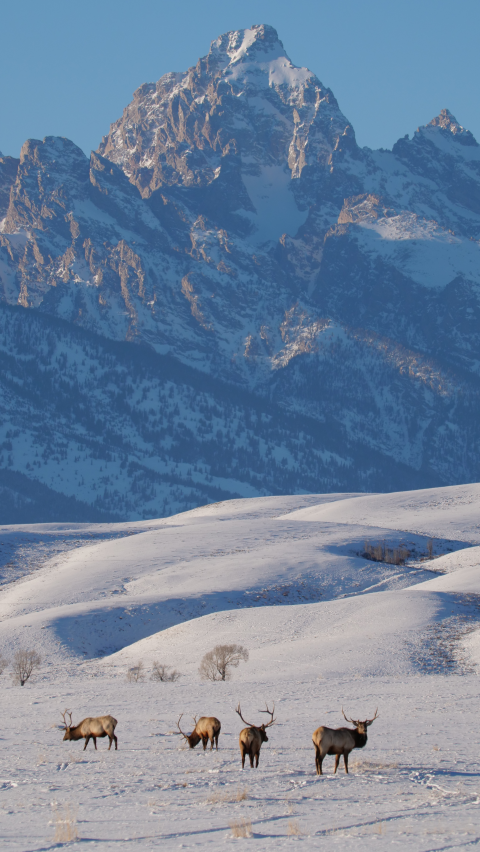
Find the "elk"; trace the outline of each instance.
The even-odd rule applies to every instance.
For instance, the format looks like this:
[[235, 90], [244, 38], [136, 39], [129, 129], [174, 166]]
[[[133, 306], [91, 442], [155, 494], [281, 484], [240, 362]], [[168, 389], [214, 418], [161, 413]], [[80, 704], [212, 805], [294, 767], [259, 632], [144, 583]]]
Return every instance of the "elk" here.
[[193, 717], [195, 723], [195, 727], [191, 734], [185, 734], [180, 727], [180, 722], [183, 714], [181, 714], [177, 723], [178, 728], [183, 737], [187, 740], [190, 748], [194, 748], [201, 740], [203, 744], [203, 750], [206, 750], [208, 741], [210, 741], [212, 751], [214, 746], [214, 740], [218, 751], [218, 739], [221, 729], [221, 722], [215, 717], [202, 717], [197, 721], [196, 716]]
[[[74, 727], [72, 723], [72, 713], [66, 709], [62, 715], [65, 727], [63, 729], [65, 733], [63, 740], [78, 740], [85, 737], [84, 751], [86, 748], [91, 737], [97, 750], [96, 738], [109, 737], [109, 751], [113, 742], [115, 742], [115, 748], [117, 751], [117, 738], [114, 732], [117, 724], [117, 720], [113, 716], [109, 715], [98, 717], [88, 717]], [[66, 718], [67, 713], [70, 716], [68, 724]]]
[[249, 756], [251, 768], [254, 768], [254, 758], [256, 759], [255, 768], [258, 768], [260, 750], [263, 742], [268, 742], [268, 738], [266, 732], [266, 728], [270, 727], [276, 721], [274, 718], [274, 704], [271, 712], [266, 704], [266, 710], [257, 712], [268, 713], [271, 718], [269, 722], [260, 726], [253, 726], [244, 719], [241, 713], [240, 702], [236, 712], [248, 727], [244, 728], [240, 733], [239, 738], [239, 743], [242, 761], [242, 769], [244, 768], [245, 760], [245, 755]]
[[319, 727], [313, 734], [312, 738], [315, 749], [316, 773], [322, 776], [322, 763], [325, 755], [336, 755], [334, 773], [336, 773], [341, 754], [344, 758], [345, 771], [348, 775], [348, 757], [353, 748], [363, 748], [367, 742], [367, 728], [377, 717], [378, 707], [373, 718], [369, 720], [359, 721], [347, 718], [342, 707], [342, 712], [346, 721], [356, 726], [353, 730], [345, 727], [334, 729], [323, 726]]

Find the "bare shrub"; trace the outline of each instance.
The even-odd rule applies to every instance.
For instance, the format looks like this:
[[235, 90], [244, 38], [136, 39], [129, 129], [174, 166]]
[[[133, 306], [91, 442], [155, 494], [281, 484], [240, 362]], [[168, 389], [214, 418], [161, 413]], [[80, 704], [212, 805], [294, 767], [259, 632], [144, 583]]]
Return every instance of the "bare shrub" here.
[[287, 836], [301, 836], [302, 834], [297, 820], [289, 820], [287, 827]]
[[431, 559], [433, 558], [433, 543], [432, 539], [427, 540], [427, 544], [428, 558]]
[[213, 650], [205, 654], [201, 662], [199, 669], [199, 674], [203, 680], [220, 681], [230, 680], [232, 675], [231, 668], [237, 668], [242, 660], [246, 662], [249, 658], [249, 652], [245, 647], [237, 644], [216, 645]]
[[128, 669], [126, 677], [128, 682], [140, 682], [145, 680], [145, 673], [143, 661], [139, 661], [136, 665]]
[[170, 666], [154, 661], [152, 667], [151, 680], [165, 682], [175, 682], [181, 677], [181, 673], [174, 669]]
[[0, 675], [2, 674], [4, 670], [8, 667], [8, 661], [1, 653], [0, 656]]
[[252, 837], [253, 833], [252, 823], [248, 820], [245, 819], [241, 820], [237, 820], [230, 823], [230, 828], [232, 832], [232, 836], [236, 838], [247, 838]]
[[399, 565], [403, 565], [410, 555], [410, 551], [403, 546], [391, 549], [385, 546], [385, 542], [377, 544], [371, 544], [367, 539], [364, 543], [364, 551], [362, 555], [366, 558], [372, 561], [381, 562], [388, 564]]
[[78, 840], [77, 821], [77, 813], [76, 808], [68, 804], [61, 806], [56, 803], [52, 805], [55, 819], [54, 820], [55, 829], [54, 842], [60, 843]]
[[12, 665], [12, 676], [15, 683], [20, 683], [21, 687], [28, 681], [34, 672], [36, 670], [40, 667], [41, 661], [41, 657], [35, 650], [20, 649], [15, 653]]

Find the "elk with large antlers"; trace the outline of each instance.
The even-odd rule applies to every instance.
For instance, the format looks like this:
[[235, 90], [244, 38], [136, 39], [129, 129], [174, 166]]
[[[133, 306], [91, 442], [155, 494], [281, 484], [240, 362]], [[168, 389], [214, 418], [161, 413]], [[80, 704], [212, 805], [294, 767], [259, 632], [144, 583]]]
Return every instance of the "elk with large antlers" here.
[[245, 756], [249, 756], [251, 768], [254, 768], [254, 757], [256, 761], [255, 768], [258, 768], [260, 750], [263, 742], [267, 742], [268, 738], [266, 732], [266, 728], [270, 727], [276, 721], [274, 718], [274, 704], [271, 712], [266, 704], [266, 710], [258, 712], [267, 713], [272, 717], [269, 722], [260, 726], [253, 726], [244, 719], [241, 713], [240, 702], [236, 711], [242, 720], [248, 727], [244, 728], [240, 733], [239, 742], [242, 761], [242, 769], [244, 768]]
[[[117, 738], [114, 732], [117, 724], [117, 720], [113, 716], [109, 715], [98, 717], [88, 717], [74, 727], [72, 723], [72, 713], [66, 709], [62, 715], [65, 727], [63, 729], [65, 733], [63, 740], [78, 740], [84, 737], [85, 741], [84, 750], [86, 749], [90, 739], [92, 737], [95, 749], [97, 749], [96, 739], [108, 736], [109, 740], [109, 751], [113, 742], [115, 742], [115, 749], [117, 749]], [[67, 713], [70, 716], [68, 723], [66, 717]]]
[[180, 729], [180, 722], [183, 714], [181, 714], [177, 723], [177, 727], [182, 735], [187, 741], [190, 748], [194, 748], [201, 740], [203, 744], [203, 749], [206, 750], [208, 741], [210, 741], [212, 751], [214, 746], [214, 740], [218, 751], [218, 739], [221, 729], [221, 722], [215, 717], [201, 717], [198, 721], [194, 715], [195, 727], [191, 734], [187, 735]]
[[378, 707], [373, 718], [369, 720], [359, 721], [347, 718], [342, 707], [342, 712], [346, 721], [356, 726], [353, 730], [345, 727], [334, 729], [322, 726], [315, 731], [312, 738], [315, 749], [316, 770], [318, 775], [322, 775], [322, 765], [324, 757], [328, 754], [336, 755], [334, 773], [336, 773], [341, 754], [344, 758], [345, 771], [348, 775], [348, 757], [353, 748], [363, 748], [367, 742], [367, 728], [377, 717]]

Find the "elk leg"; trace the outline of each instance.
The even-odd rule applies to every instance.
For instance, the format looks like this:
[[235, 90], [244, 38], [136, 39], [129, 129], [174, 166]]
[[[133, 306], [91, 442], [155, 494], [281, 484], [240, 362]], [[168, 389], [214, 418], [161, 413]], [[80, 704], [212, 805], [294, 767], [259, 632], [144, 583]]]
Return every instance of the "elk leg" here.
[[[334, 774], [336, 774], [339, 763], [340, 758], [340, 754], [337, 754], [335, 758], [335, 761]], [[345, 755], [344, 758], [345, 760]]]
[[322, 775], [322, 765], [323, 759], [321, 753], [319, 749], [316, 749], [316, 767], [317, 775]]
[[259, 760], [259, 753], [261, 752], [257, 752], [256, 757], [256, 768], [258, 768]]
[[113, 739], [115, 743], [115, 749], [116, 751], [118, 747], [117, 746], [117, 738], [115, 734], [112, 734]]
[[97, 748], [96, 737], [92, 735], [93, 743], [94, 741], [95, 750], [97, 750]]
[[207, 747], [208, 740], [208, 736], [202, 736], [202, 738], [203, 750], [205, 751]]
[[218, 751], [218, 736], [220, 735], [216, 734], [215, 737], [216, 748]]
[[242, 769], [244, 769], [245, 759], [245, 750], [242, 744], [240, 747], [242, 763]]
[[212, 734], [212, 736], [210, 740], [211, 748], [210, 750], [213, 750], [214, 746], [214, 734]]
[[345, 771], [347, 775], [348, 773], [348, 754], [346, 753], [345, 752], [344, 757]]
[[84, 750], [86, 750], [90, 737], [90, 735], [87, 735], [85, 739], [85, 743], [83, 751]]
[[109, 745], [108, 750], [112, 749], [111, 748], [112, 743], [113, 741], [112, 736], [111, 738], [109, 734], [108, 737], [109, 735]]
[[254, 768], [254, 756], [251, 751], [249, 751], [249, 755], [250, 763], [251, 768]]

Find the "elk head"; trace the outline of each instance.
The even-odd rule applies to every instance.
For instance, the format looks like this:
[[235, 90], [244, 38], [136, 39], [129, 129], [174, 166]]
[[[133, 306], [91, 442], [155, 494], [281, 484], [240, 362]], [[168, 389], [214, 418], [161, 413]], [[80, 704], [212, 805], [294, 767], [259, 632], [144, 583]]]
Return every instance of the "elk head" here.
[[[71, 740], [72, 738], [71, 734], [71, 730], [73, 726], [72, 719], [72, 713], [66, 709], [62, 714], [63, 721], [65, 726], [62, 728], [65, 732], [63, 740]], [[66, 717], [67, 713], [70, 716], [68, 723]]]
[[178, 719], [177, 726], [181, 734], [186, 740], [188, 743], [190, 748], [194, 748], [199, 743], [201, 738], [196, 731], [196, 717], [194, 717], [195, 727], [190, 735], [186, 734], [182, 731], [180, 727], [180, 723], [183, 713], [182, 713]]
[[266, 709], [258, 712], [266, 713], [270, 715], [270, 721], [259, 726], [252, 725], [246, 721], [243, 717], [241, 712], [240, 702], [235, 712], [240, 716], [240, 717], [247, 727], [253, 728], [259, 732], [261, 737], [261, 742], [268, 742], [268, 737], [266, 733], [266, 729], [275, 723], [274, 714], [274, 704], [273, 706], [273, 710], [269, 711], [267, 703], [266, 705]]
[[360, 721], [358, 720], [348, 719], [345, 714], [342, 706], [342, 713], [346, 721], [354, 725], [359, 734], [365, 736], [365, 740], [367, 737], [367, 729], [375, 720], [378, 716], [378, 706], [373, 718], [369, 720]]

